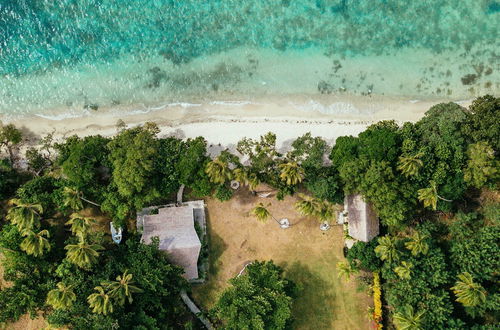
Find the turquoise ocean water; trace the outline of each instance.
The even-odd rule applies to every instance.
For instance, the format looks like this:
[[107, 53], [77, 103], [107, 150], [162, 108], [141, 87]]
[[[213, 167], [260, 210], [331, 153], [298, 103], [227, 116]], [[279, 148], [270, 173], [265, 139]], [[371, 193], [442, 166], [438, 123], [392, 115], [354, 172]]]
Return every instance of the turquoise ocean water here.
[[281, 97], [294, 94], [306, 95], [312, 99], [319, 95], [369, 97], [374, 94], [411, 100], [432, 98], [462, 100], [486, 93], [498, 95], [500, 90], [500, 1], [482, 0], [238, 0], [0, 0], [0, 114], [67, 114], [76, 115], [96, 109], [140, 105], [147, 108], [169, 103], [184, 103], [223, 99], [250, 100], [265, 97]]

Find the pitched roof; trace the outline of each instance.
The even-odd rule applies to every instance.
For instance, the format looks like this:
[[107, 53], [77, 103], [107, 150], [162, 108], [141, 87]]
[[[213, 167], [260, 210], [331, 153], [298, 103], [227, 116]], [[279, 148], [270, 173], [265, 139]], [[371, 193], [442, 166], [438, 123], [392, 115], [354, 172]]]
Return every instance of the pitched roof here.
[[345, 197], [344, 205], [345, 203], [345, 209], [348, 213], [348, 221], [349, 235], [354, 238], [361, 241], [368, 242], [379, 234], [379, 221], [376, 214], [371, 206], [371, 204], [364, 201], [362, 195], [349, 195]]
[[167, 252], [171, 262], [184, 268], [185, 272], [184, 277], [188, 279], [194, 279], [198, 278], [198, 272], [197, 263], [201, 247], [201, 243], [194, 227], [194, 208], [190, 205], [185, 206], [159, 208], [157, 214], [143, 216], [143, 229], [142, 240], [146, 243], [150, 243], [152, 237], [159, 237], [159, 249]]

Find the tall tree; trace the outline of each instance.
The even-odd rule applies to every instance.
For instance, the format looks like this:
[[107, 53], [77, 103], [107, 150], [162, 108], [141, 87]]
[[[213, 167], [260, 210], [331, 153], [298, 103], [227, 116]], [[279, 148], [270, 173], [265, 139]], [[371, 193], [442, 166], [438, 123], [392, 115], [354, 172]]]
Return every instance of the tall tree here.
[[469, 108], [470, 115], [469, 113], [468, 119], [462, 127], [463, 132], [473, 140], [474, 142], [485, 141], [496, 150], [500, 151], [500, 125], [498, 125], [498, 119], [500, 116], [500, 97], [495, 97], [491, 95], [485, 95], [474, 100]]
[[375, 252], [380, 259], [384, 261], [385, 259], [389, 262], [393, 262], [399, 260], [400, 253], [397, 246], [397, 238], [387, 235], [378, 238], [378, 244], [375, 248]]
[[280, 179], [288, 185], [296, 185], [300, 183], [304, 178], [304, 170], [298, 163], [294, 162], [288, 162], [279, 165], [280, 171]]
[[283, 277], [283, 270], [271, 262], [254, 262], [247, 266], [245, 273], [230, 280], [231, 286], [222, 293], [212, 312], [215, 316], [221, 320], [225, 329], [273, 329], [277, 330], [284, 329], [288, 326], [292, 315], [291, 309], [292, 303], [292, 298], [290, 292], [293, 292], [293, 284]]
[[469, 145], [467, 152], [468, 159], [467, 164], [464, 170], [464, 180], [470, 185], [477, 188], [481, 188], [491, 179], [495, 180], [498, 179], [500, 164], [495, 158], [495, 152], [486, 141], [481, 141], [474, 144]]
[[76, 300], [76, 296], [73, 290], [73, 286], [67, 286], [62, 282], [57, 283], [57, 288], [50, 291], [47, 296], [47, 303], [54, 307], [56, 309], [63, 309], [63, 310], [71, 308], [71, 307]]
[[437, 208], [437, 203], [438, 199], [448, 202], [453, 202], [450, 200], [446, 199], [442, 197], [438, 194], [437, 189], [436, 182], [434, 181], [430, 181], [430, 186], [427, 188], [423, 188], [418, 190], [418, 199], [423, 203], [424, 207], [430, 207], [434, 210], [438, 209]]
[[132, 303], [133, 300], [132, 295], [134, 293], [138, 293], [143, 292], [143, 290], [134, 285], [133, 275], [128, 273], [127, 269], [123, 274], [117, 276], [116, 281], [112, 281], [103, 283], [102, 284], [105, 288], [109, 290], [109, 294], [112, 298], [116, 299], [119, 305], [123, 306], [128, 298], [128, 303]]
[[227, 180], [231, 180], [233, 178], [233, 174], [229, 166], [229, 163], [220, 157], [218, 157], [213, 160], [207, 163], [205, 171], [209, 178], [211, 182], [222, 185], [225, 184]]
[[0, 122], [0, 147], [4, 147], [7, 151], [9, 155], [10, 164], [14, 165], [14, 148], [21, 143], [22, 139], [22, 132], [18, 129], [12, 124], [2, 126]]
[[88, 233], [95, 222], [95, 219], [88, 217], [82, 216], [82, 215], [78, 213], [74, 213], [70, 215], [70, 220], [69, 220], [64, 224], [72, 226], [71, 227], [71, 233], [80, 237], [85, 237]]
[[457, 298], [456, 301], [461, 303], [464, 307], [474, 307], [480, 304], [484, 304], [486, 300], [486, 292], [484, 288], [480, 284], [475, 282], [471, 274], [466, 272], [458, 275], [458, 280], [455, 282], [455, 286], [451, 288]]
[[412, 255], [416, 256], [421, 253], [424, 255], [428, 254], [429, 247], [426, 241], [429, 235], [425, 235], [418, 232], [416, 232], [411, 236], [410, 241], [409, 241], [405, 243], [405, 247], [409, 250], [411, 251]]
[[25, 203], [19, 199], [13, 199], [9, 201], [9, 205], [13, 205], [9, 210], [6, 217], [11, 222], [19, 227], [20, 231], [27, 229], [31, 229], [36, 228], [40, 225], [40, 219], [43, 212], [43, 207], [39, 204], [33, 204]]
[[50, 237], [48, 230], [42, 230], [37, 233], [31, 230], [27, 229], [22, 232], [22, 235], [25, 236], [24, 240], [20, 243], [20, 248], [28, 254], [36, 256], [40, 256], [44, 254], [45, 250], [49, 251], [52, 247], [47, 239]]
[[423, 153], [417, 153], [417, 154], [410, 156], [400, 156], [399, 159], [397, 169], [402, 172], [401, 173], [407, 177], [414, 176], [418, 175], [420, 169], [423, 165], [423, 160], [422, 162], [421, 158], [423, 155]]
[[93, 288], [98, 292], [92, 294], [88, 296], [87, 300], [89, 305], [92, 309], [93, 313], [106, 315], [113, 312], [113, 307], [110, 295], [104, 291], [103, 287], [99, 286]]
[[415, 313], [413, 307], [407, 304], [402, 310], [394, 314], [394, 319], [396, 326], [397, 330], [423, 330], [422, 319], [425, 311]]
[[295, 208], [303, 215], [308, 216], [316, 216], [318, 213], [321, 207], [321, 201], [313, 197], [302, 194], [298, 194], [301, 199], [301, 200], [296, 202], [295, 204]]
[[251, 172], [248, 168], [244, 167], [240, 167], [235, 169], [234, 169], [233, 173], [234, 177], [234, 179], [240, 183], [240, 184], [248, 186], [248, 188], [252, 191], [254, 191], [260, 183], [260, 182], [256, 174]]
[[82, 201], [84, 201], [95, 206], [99, 207], [102, 206], [98, 204], [85, 198], [82, 191], [69, 187], [64, 187], [63, 191], [64, 203], [64, 207], [68, 207], [72, 210], [77, 211], [83, 209], [83, 205]]
[[360, 271], [351, 264], [352, 263], [346, 262], [339, 262], [336, 264], [337, 276], [339, 278], [343, 278], [347, 280], [353, 275], [359, 272]]
[[100, 198], [103, 187], [109, 184], [109, 172], [111, 165], [108, 158], [109, 154], [108, 146], [110, 139], [97, 135], [81, 138], [74, 136], [67, 138], [63, 143], [57, 144], [55, 147], [58, 152], [56, 163], [61, 166], [64, 175], [78, 191], [83, 191], [93, 199]]
[[99, 250], [103, 250], [104, 248], [97, 244], [89, 244], [80, 236], [80, 242], [76, 244], [70, 244], [64, 247], [67, 251], [66, 256], [70, 262], [76, 265], [81, 268], [85, 269], [89, 269], [92, 265], [96, 263], [99, 256]]
[[[273, 216], [265, 205], [261, 202], [262, 203], [259, 203], [253, 208], [251, 212], [258, 220], [262, 222], [266, 222], [270, 216], [271, 217], [279, 224], [279, 221]], [[270, 204], [266, 205], [269, 206]]]
[[409, 280], [411, 277], [411, 271], [413, 267], [413, 264], [410, 262], [402, 261], [400, 265], [395, 267], [394, 270], [395, 273], [402, 279]]
[[109, 157], [113, 166], [112, 179], [119, 195], [128, 203], [136, 209], [142, 208], [146, 203], [150, 202], [159, 197], [159, 193], [157, 187], [156, 164], [156, 160], [159, 154], [159, 143], [156, 137], [159, 130], [155, 123], [146, 123], [145, 126], [122, 130], [108, 145], [110, 152]]
[[238, 142], [237, 147], [237, 151], [241, 154], [248, 157], [252, 165], [250, 165], [252, 172], [264, 177], [270, 173], [274, 173], [276, 165], [276, 160], [282, 155], [276, 151], [276, 135], [270, 132], [260, 137], [260, 141], [245, 138]]

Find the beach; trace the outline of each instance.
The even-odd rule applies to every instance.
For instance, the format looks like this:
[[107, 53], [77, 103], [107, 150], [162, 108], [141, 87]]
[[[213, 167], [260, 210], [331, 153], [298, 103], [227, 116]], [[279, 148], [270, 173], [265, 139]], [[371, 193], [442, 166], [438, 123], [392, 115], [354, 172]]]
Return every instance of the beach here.
[[[255, 138], [268, 132], [276, 133], [278, 147], [286, 146], [290, 141], [308, 132], [315, 136], [320, 136], [332, 144], [338, 136], [356, 135], [371, 124], [381, 120], [394, 120], [401, 124], [406, 121], [417, 121], [431, 106], [445, 100], [430, 100], [424, 101], [399, 99], [379, 96], [343, 98], [329, 96], [312, 98], [303, 95], [286, 98], [265, 98], [249, 100], [222, 99], [204, 103], [191, 102], [170, 104], [154, 108], [146, 108], [139, 105], [127, 109], [121, 108], [90, 110], [82, 116], [66, 118], [34, 115], [15, 118], [0, 117], [4, 124], [12, 123], [23, 129], [30, 145], [35, 145], [40, 138], [53, 132], [55, 141], [73, 135], [83, 136], [94, 135], [113, 136], [117, 131], [117, 123], [120, 119], [129, 127], [154, 121], [160, 128], [160, 137], [171, 136], [182, 138], [193, 138], [202, 135], [212, 147], [217, 150], [216, 146], [232, 147], [244, 137]], [[460, 105], [467, 106], [471, 101], [461, 101]]]

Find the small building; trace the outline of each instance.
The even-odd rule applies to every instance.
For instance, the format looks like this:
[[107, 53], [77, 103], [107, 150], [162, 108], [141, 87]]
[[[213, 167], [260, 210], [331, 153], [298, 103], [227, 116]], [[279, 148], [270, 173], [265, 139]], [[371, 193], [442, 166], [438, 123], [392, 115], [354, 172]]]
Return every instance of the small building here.
[[189, 280], [194, 280], [199, 278], [198, 269], [198, 260], [201, 248], [201, 242], [195, 229], [195, 221], [199, 222], [203, 221], [201, 228], [204, 228], [204, 206], [203, 201], [197, 201], [184, 203], [177, 205], [168, 205], [164, 207], [156, 207], [144, 209], [142, 212], [138, 214], [137, 223], [138, 228], [142, 233], [142, 241], [148, 245], [153, 237], [159, 237], [159, 249], [166, 252], [170, 261], [174, 264], [183, 267], [185, 272], [183, 276]]
[[349, 195], [344, 198], [344, 215], [347, 211], [348, 233], [353, 239], [365, 242], [369, 242], [370, 241], [379, 234], [379, 220], [370, 203], [365, 202], [362, 196], [358, 194], [354, 195]]

